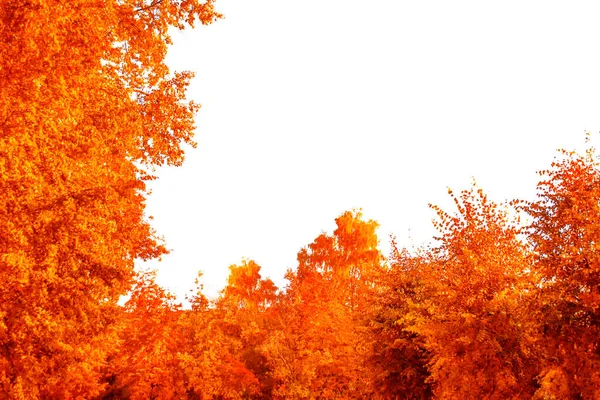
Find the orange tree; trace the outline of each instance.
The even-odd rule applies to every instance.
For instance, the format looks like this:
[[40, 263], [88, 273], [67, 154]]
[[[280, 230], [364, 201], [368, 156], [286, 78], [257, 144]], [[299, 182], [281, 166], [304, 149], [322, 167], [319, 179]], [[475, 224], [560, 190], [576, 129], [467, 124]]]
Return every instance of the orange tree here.
[[139, 399], [184, 398], [187, 394], [183, 372], [179, 365], [178, 354], [182, 347], [181, 330], [178, 323], [183, 312], [178, 304], [174, 303], [175, 297], [158, 286], [155, 282], [155, 272], [145, 272], [139, 274], [130, 293], [130, 297], [122, 309], [119, 334], [120, 343], [109, 357], [107, 380], [110, 384], [100, 398], [106, 399], [117, 398]]
[[276, 300], [277, 288], [270, 279], [263, 279], [260, 274], [260, 266], [251, 260], [245, 260], [239, 265], [230, 265], [230, 274], [228, 284], [215, 304], [215, 316], [221, 329], [228, 334], [231, 341], [239, 343], [238, 357], [247, 370], [251, 371], [260, 384], [259, 392], [253, 394], [252, 398], [272, 398], [272, 372], [262, 348], [271, 330], [271, 323], [272, 307]]
[[26, 398], [90, 397], [100, 392], [99, 373], [115, 337], [112, 327], [116, 299], [130, 287], [134, 259], [156, 257], [165, 252], [144, 218], [145, 180], [150, 179], [152, 167], [166, 163], [176, 166], [183, 161], [182, 143], [192, 144], [193, 118], [197, 105], [183, 101], [190, 73], [171, 74], [164, 60], [169, 39], [168, 28], [211, 22], [219, 16], [213, 9], [213, 0], [76, 0], [68, 2], [53, 0], [4, 0], [0, 2], [0, 388], [1, 397]]
[[244, 260], [241, 265], [230, 265], [230, 274], [227, 285], [217, 300], [209, 304], [200, 291], [192, 300], [192, 310], [186, 310], [179, 321], [182, 341], [179, 350], [180, 366], [184, 372], [189, 398], [249, 399], [270, 398], [269, 368], [259, 347], [268, 334], [267, 322], [270, 305], [275, 299], [276, 288], [270, 279], [261, 279], [259, 266], [253, 261]]
[[489, 200], [481, 190], [473, 188], [462, 192], [459, 197], [452, 196], [459, 212], [452, 215], [434, 206], [439, 218], [435, 224], [440, 233], [439, 244], [428, 251], [428, 257], [421, 263], [420, 282], [426, 293], [411, 305], [412, 311], [402, 320], [407, 330], [421, 336], [425, 347], [429, 353], [429, 380], [436, 398], [491, 399], [520, 398], [530, 397], [536, 389], [535, 378], [537, 371], [534, 350], [537, 338], [536, 321], [531, 319], [529, 311], [521, 300], [534, 290], [532, 277], [530, 253], [519, 235], [520, 227], [508, 214], [506, 209]]
[[412, 326], [411, 311], [423, 303], [429, 295], [427, 291], [431, 287], [424, 281], [427, 277], [427, 253], [412, 255], [406, 249], [400, 250], [392, 240], [392, 253], [389, 259], [389, 266], [379, 276], [376, 282], [378, 290], [373, 294], [373, 305], [370, 315], [370, 327], [373, 337], [373, 351], [368, 360], [370, 372], [373, 377], [373, 384], [376, 394], [381, 398], [428, 399], [432, 397], [431, 386], [427, 380], [429, 376], [427, 368], [430, 358], [430, 352], [425, 348], [424, 337], [410, 330]]
[[337, 227], [332, 235], [322, 234], [298, 254], [298, 270], [288, 272], [289, 286], [277, 305], [279, 328], [274, 330], [264, 346], [272, 366], [275, 382], [274, 397], [281, 398], [364, 398], [369, 396], [370, 384], [366, 371], [365, 361], [371, 347], [364, 327], [374, 275], [380, 270], [383, 259], [377, 247], [376, 222], [363, 220], [360, 212], [346, 212], [336, 219]]
[[538, 398], [597, 398], [600, 394], [600, 347], [598, 343], [600, 332], [600, 167], [595, 150], [591, 148], [583, 155], [562, 151], [562, 157], [553, 162], [551, 168], [540, 173], [543, 178], [538, 185], [538, 200], [525, 205], [525, 209], [533, 218], [529, 233], [536, 254], [535, 270], [540, 274], [540, 303], [539, 314], [546, 340], [545, 345], [544, 369], [541, 376]]

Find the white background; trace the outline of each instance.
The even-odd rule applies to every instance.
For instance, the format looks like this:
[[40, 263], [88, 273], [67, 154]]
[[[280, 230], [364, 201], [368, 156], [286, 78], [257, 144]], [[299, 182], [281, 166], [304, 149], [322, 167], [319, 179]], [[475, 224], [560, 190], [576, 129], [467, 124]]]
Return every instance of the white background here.
[[159, 268], [159, 282], [183, 299], [201, 269], [207, 295], [214, 297], [225, 284], [229, 265], [241, 262], [242, 257], [253, 259], [263, 267], [263, 273], [283, 287], [285, 269], [296, 267], [296, 253], [323, 231], [332, 231], [335, 218], [345, 210], [361, 207], [366, 217], [379, 221], [382, 250], [387, 253], [390, 233], [396, 235], [401, 246], [419, 246], [432, 236], [430, 202], [452, 210], [446, 187], [459, 191], [470, 186], [472, 178], [495, 200], [535, 197], [536, 171], [549, 167], [558, 147], [583, 148], [586, 130], [598, 137], [600, 105], [600, 9], [595, 2], [516, 1], [286, 0], [218, 0], [217, 8], [226, 18], [209, 26], [174, 34], [174, 44], [167, 58], [172, 69], [197, 72], [188, 96], [204, 106], [196, 118], [198, 149], [188, 151], [184, 167], [160, 169], [148, 203], [148, 214], [154, 217], [153, 225], [173, 252], [143, 267]]

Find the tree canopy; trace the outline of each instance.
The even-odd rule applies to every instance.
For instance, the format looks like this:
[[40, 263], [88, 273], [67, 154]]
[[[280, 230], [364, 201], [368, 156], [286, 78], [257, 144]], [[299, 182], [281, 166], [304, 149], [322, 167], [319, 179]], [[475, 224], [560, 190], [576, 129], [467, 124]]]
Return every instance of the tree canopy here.
[[152, 177], [152, 167], [166, 163], [178, 166], [183, 160], [183, 144], [193, 145], [194, 114], [199, 106], [185, 100], [185, 91], [192, 74], [184, 72], [172, 73], [164, 62], [171, 28], [180, 28], [197, 23], [208, 24], [220, 16], [213, 10], [213, 1], [124, 0], [98, 1], [13, 0], [0, 2], [0, 243], [0, 316], [0, 389], [9, 398], [87, 397], [101, 393], [102, 370], [108, 353], [116, 344], [117, 299], [131, 287], [134, 260], [158, 257], [166, 251], [144, 217], [145, 182]]
[[[593, 147], [582, 155], [565, 151], [541, 174], [536, 201], [493, 202], [477, 185], [457, 193], [449, 191], [455, 210], [448, 210], [432, 205], [438, 237], [412, 252], [392, 242], [392, 254], [381, 254], [376, 221], [366, 219], [358, 209], [339, 214], [334, 232], [323, 232], [298, 252], [297, 265], [286, 273], [287, 285], [278, 289], [253, 259], [230, 266], [229, 282], [216, 299], [206, 299], [199, 283], [187, 309], [155, 282], [155, 273], [135, 270], [134, 261], [161, 257], [167, 250], [145, 217], [146, 185], [157, 166], [182, 164], [185, 146], [193, 146], [194, 116], [199, 107], [185, 98], [192, 73], [170, 71], [165, 62], [170, 30], [211, 23], [220, 18], [211, 0], [7, 0], [0, 2], [0, 393], [2, 399], [455, 399], [591, 399], [600, 398], [600, 256], [600, 163]], [[126, 304], [117, 302], [127, 294]]]

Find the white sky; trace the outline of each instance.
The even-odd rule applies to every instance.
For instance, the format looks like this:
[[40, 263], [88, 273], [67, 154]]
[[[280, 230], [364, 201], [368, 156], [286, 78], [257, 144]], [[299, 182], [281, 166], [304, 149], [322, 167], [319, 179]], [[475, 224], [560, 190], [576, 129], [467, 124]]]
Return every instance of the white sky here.
[[199, 269], [204, 273], [205, 292], [212, 297], [224, 286], [229, 266], [247, 257], [261, 264], [264, 274], [282, 286], [285, 269], [296, 267], [296, 253], [323, 231], [332, 231], [335, 218], [345, 210], [362, 207], [365, 216], [379, 221], [381, 246], [387, 252], [389, 233], [396, 234], [401, 245], [418, 245], [432, 236], [430, 202], [451, 208], [446, 187], [459, 191], [469, 186], [473, 176], [492, 199], [533, 198], [538, 170], [548, 167], [558, 147], [582, 147], [585, 131], [600, 131], [600, 5], [596, 2], [519, 1], [285, 0], [218, 0], [217, 8], [226, 18], [212, 25], [175, 35], [168, 62], [176, 70], [191, 70], [197, 73], [188, 97], [204, 105], [196, 118], [198, 149], [188, 151], [184, 167], [161, 169], [148, 202], [148, 214], [154, 216], [153, 225], [173, 252], [161, 261], [148, 264], [159, 269], [158, 282], [182, 297], [190, 290]]

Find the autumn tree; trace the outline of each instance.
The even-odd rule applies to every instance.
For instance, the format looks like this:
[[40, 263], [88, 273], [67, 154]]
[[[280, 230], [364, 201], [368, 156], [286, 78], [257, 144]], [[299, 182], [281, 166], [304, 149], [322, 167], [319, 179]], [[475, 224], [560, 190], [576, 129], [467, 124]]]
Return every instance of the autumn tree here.
[[198, 398], [245, 399], [271, 399], [270, 369], [260, 347], [270, 331], [268, 324], [270, 306], [275, 300], [277, 289], [271, 280], [261, 278], [259, 265], [250, 260], [244, 260], [241, 264], [230, 266], [230, 274], [227, 284], [216, 301], [209, 305], [200, 293], [192, 299], [192, 309], [185, 312], [180, 322], [183, 341], [180, 350], [180, 364], [184, 372], [189, 394]]
[[259, 391], [252, 397], [257, 398], [268, 399], [272, 398], [273, 381], [271, 367], [263, 350], [263, 346], [273, 328], [272, 322], [273, 306], [277, 299], [277, 288], [270, 279], [263, 279], [260, 273], [260, 266], [251, 260], [245, 260], [239, 265], [230, 265], [230, 274], [227, 285], [216, 303], [215, 312], [224, 330], [228, 331], [233, 338], [238, 341], [241, 347], [239, 357], [246, 367], [255, 376], [259, 383]]
[[540, 378], [541, 387], [536, 396], [540, 398], [597, 398], [600, 394], [600, 348], [598, 340], [600, 336], [600, 204], [600, 165], [594, 149], [590, 147], [584, 155], [563, 151], [560, 157], [553, 162], [550, 169], [540, 172], [542, 179], [538, 185], [538, 200], [524, 205], [533, 220], [528, 234], [535, 250], [535, 270], [540, 276], [540, 306], [538, 315], [542, 322], [545, 338], [544, 369]]
[[176, 304], [174, 297], [157, 285], [154, 280], [155, 274], [149, 272], [138, 274], [135, 284], [118, 320], [119, 343], [109, 355], [105, 380], [110, 384], [99, 399], [169, 399], [174, 398], [209, 399], [270, 399], [272, 386], [269, 366], [261, 346], [270, 331], [268, 324], [270, 306], [276, 297], [276, 288], [270, 280], [261, 278], [259, 265], [252, 261], [244, 261], [240, 266], [230, 266], [231, 273], [226, 287], [217, 300], [211, 302], [206, 299], [199, 284], [195, 295], [190, 298], [191, 309], [182, 309], [180, 304]]
[[154, 399], [183, 398], [187, 395], [185, 381], [178, 357], [182, 343], [178, 321], [182, 314], [181, 305], [175, 302], [175, 297], [160, 287], [155, 281], [155, 272], [143, 272], [138, 274], [129, 299], [124, 305], [119, 322], [119, 345], [115, 347], [116, 351], [110, 354], [108, 361], [107, 380], [110, 384], [102, 398]]
[[373, 305], [370, 315], [370, 327], [373, 343], [372, 352], [368, 359], [369, 371], [372, 376], [374, 391], [379, 398], [426, 399], [432, 398], [428, 367], [431, 354], [425, 345], [425, 338], [413, 330], [415, 323], [413, 311], [427, 300], [432, 286], [427, 284], [427, 253], [411, 254], [405, 249], [398, 249], [395, 240], [392, 240], [392, 252], [389, 258], [388, 266], [378, 277], [376, 281], [377, 290], [373, 296]]
[[298, 254], [298, 270], [288, 272], [289, 285], [279, 311], [282, 329], [273, 332], [268, 345], [271, 362], [275, 367], [274, 375], [277, 382], [275, 393], [280, 398], [362, 398], [368, 394], [368, 379], [364, 369], [369, 342], [365, 337], [363, 326], [374, 276], [381, 266], [383, 260], [378, 248], [376, 232], [377, 224], [373, 221], [364, 221], [360, 212], [346, 212], [336, 219], [337, 228], [332, 235], [322, 234]]
[[157, 257], [165, 252], [144, 216], [145, 181], [151, 178], [153, 166], [164, 164], [179, 165], [183, 159], [183, 143], [192, 145], [193, 117], [198, 105], [185, 101], [185, 92], [191, 73], [171, 73], [164, 61], [169, 38], [169, 29], [213, 22], [218, 16], [213, 9], [213, 0], [149, 0], [80, 0], [65, 2], [54, 0], [7, 0], [0, 2], [0, 184], [0, 368], [0, 393], [6, 398], [88, 398], [102, 392], [101, 372], [108, 350], [117, 344], [115, 301], [131, 286], [134, 260]]
[[429, 249], [427, 258], [420, 265], [424, 269], [420, 274], [427, 291], [413, 306], [413, 310], [405, 320], [410, 322], [406, 329], [423, 337], [425, 347], [430, 354], [429, 377], [436, 398], [491, 399], [526, 398], [534, 394], [537, 371], [534, 350], [538, 338], [536, 321], [530, 319], [530, 312], [521, 300], [534, 289], [531, 273], [531, 258], [527, 247], [520, 237], [520, 225], [508, 214], [509, 210], [489, 200], [482, 190], [475, 188], [463, 191], [458, 197], [450, 193], [459, 212], [452, 215], [437, 207], [432, 206], [438, 215], [435, 225], [440, 234], [437, 245]]

